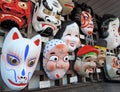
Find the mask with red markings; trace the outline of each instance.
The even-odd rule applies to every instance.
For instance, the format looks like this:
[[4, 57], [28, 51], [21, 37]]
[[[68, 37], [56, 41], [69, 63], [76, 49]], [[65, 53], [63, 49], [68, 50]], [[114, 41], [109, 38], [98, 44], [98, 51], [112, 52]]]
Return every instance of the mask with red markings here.
[[7, 28], [7, 29], [11, 29], [12, 27], [16, 27], [20, 29], [26, 28], [30, 22], [30, 18], [32, 3], [30, 0], [0, 0], [0, 22], [1, 26]]
[[34, 13], [33, 11], [32, 25], [35, 30], [36, 31], [42, 35], [43, 36], [48, 36], [46, 37], [53, 36], [57, 33], [59, 26], [60, 28], [62, 18], [61, 14], [62, 10], [62, 8], [59, 2], [57, 1], [59, 0], [41, 0], [40, 2], [35, 4]]

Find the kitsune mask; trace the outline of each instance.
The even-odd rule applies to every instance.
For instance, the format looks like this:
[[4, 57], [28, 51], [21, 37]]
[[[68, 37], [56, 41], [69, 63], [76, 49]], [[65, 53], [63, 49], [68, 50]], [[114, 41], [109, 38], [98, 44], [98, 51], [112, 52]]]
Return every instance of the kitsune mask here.
[[1, 59], [1, 75], [3, 80], [8, 87], [13, 90], [20, 90], [26, 87], [32, 76], [37, 64], [39, 57], [41, 49], [41, 39], [40, 35], [37, 35], [35, 36], [31, 39], [23, 38], [21, 34], [20, 33], [17, 28], [12, 28], [7, 35], [4, 41], [2, 50]]
[[60, 4], [57, 0], [41, 0], [41, 1], [40, 3], [36, 3], [35, 8], [33, 14], [32, 24], [34, 29], [36, 29], [34, 30], [38, 32], [43, 36], [48, 36], [55, 35], [58, 29], [58, 28], [61, 24], [61, 14], [62, 8]]
[[29, 0], [0, 0], [0, 24], [4, 27], [10, 28], [15, 27], [13, 26], [20, 28], [18, 29], [26, 28], [30, 22], [30, 18], [31, 10], [32, 2]]

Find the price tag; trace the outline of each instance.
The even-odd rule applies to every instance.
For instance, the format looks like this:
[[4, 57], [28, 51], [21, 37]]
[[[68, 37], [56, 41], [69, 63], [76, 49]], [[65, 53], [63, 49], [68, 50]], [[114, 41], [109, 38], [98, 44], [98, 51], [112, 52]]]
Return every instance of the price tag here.
[[41, 37], [42, 41], [42, 42], [46, 42], [50, 40], [49, 39], [48, 37]]
[[77, 76], [72, 76], [74, 77], [70, 77], [70, 83], [76, 83], [78, 81]]
[[40, 81], [39, 85], [41, 89], [42, 88], [46, 88], [50, 87], [50, 81]]

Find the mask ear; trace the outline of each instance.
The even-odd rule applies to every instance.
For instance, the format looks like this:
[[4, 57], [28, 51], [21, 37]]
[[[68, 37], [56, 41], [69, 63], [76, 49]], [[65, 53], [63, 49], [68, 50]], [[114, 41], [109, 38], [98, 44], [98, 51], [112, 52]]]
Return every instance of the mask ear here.
[[34, 36], [31, 40], [35, 43], [34, 44], [37, 46], [40, 46], [41, 48], [41, 36], [39, 35]]
[[22, 38], [22, 36], [18, 29], [15, 27], [13, 27], [9, 32], [6, 37], [7, 38], [10, 40], [14, 40]]
[[8, 33], [6, 37], [5, 38], [5, 42], [9, 43], [11, 41], [16, 40], [22, 38], [22, 36], [18, 29], [15, 27], [13, 27]]

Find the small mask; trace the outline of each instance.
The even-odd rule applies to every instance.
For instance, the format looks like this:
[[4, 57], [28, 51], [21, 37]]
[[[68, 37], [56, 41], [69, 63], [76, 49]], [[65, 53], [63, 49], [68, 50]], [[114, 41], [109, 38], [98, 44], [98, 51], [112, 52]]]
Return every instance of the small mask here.
[[34, 29], [43, 36], [52, 36], [56, 34], [58, 30], [59, 26], [60, 28], [61, 22], [61, 16], [62, 8], [59, 2], [57, 1], [59, 0], [41, 0], [41, 1], [40, 3], [36, 3], [33, 14], [32, 24]]
[[63, 40], [67, 45], [69, 49], [69, 52], [73, 52], [75, 49], [79, 47], [81, 43], [80, 38], [79, 32], [79, 28], [76, 22], [71, 21], [67, 21], [63, 23], [60, 30], [58, 32], [55, 36], [55, 38], [57, 38]]
[[86, 11], [82, 11], [81, 18], [81, 31], [86, 35], [92, 35], [93, 34], [94, 26], [93, 19], [90, 13]]
[[101, 26], [102, 36], [107, 42], [107, 47], [109, 50], [113, 50], [114, 49], [118, 46], [120, 45], [120, 36], [118, 32], [119, 24], [119, 20], [116, 16], [109, 14], [105, 14], [103, 17], [102, 25]]
[[68, 52], [68, 48], [66, 44], [61, 40], [57, 39], [54, 39], [50, 41], [46, 44], [43, 55], [44, 56], [43, 61], [43, 67], [48, 77], [52, 80], [60, 79], [61, 78], [65, 75], [69, 68], [69, 63]]
[[23, 38], [21, 34], [20, 33], [17, 28], [12, 28], [7, 35], [4, 41], [2, 50], [1, 59], [1, 75], [3, 80], [8, 87], [13, 90], [21, 90], [26, 87], [30, 80], [36, 67], [39, 57], [41, 49], [41, 39], [40, 35], [37, 35], [35, 36], [31, 39]]
[[10, 29], [13, 27], [16, 27], [20, 29], [26, 28], [30, 22], [31, 9], [32, 3], [30, 0], [0, 0], [0, 25], [1, 23], [2, 27], [6, 27]]
[[75, 64], [74, 65], [75, 72], [76, 70], [78, 74], [85, 77], [89, 77], [89, 74], [94, 72], [93, 69], [96, 68], [96, 63], [95, 63], [97, 59], [98, 51], [97, 49], [89, 45], [85, 45], [85, 46], [79, 49], [77, 53], [78, 58], [79, 57], [82, 57], [81, 60], [76, 60]]
[[70, 14], [74, 7], [74, 4], [72, 0], [58, 0], [63, 8], [62, 13], [63, 16]]
[[108, 73], [105, 75], [110, 76], [107, 78], [110, 78], [112, 80], [119, 80], [120, 74], [120, 65], [116, 57], [114, 56], [106, 56], [106, 59], [105, 66], [104, 66], [106, 71], [104, 72]]

